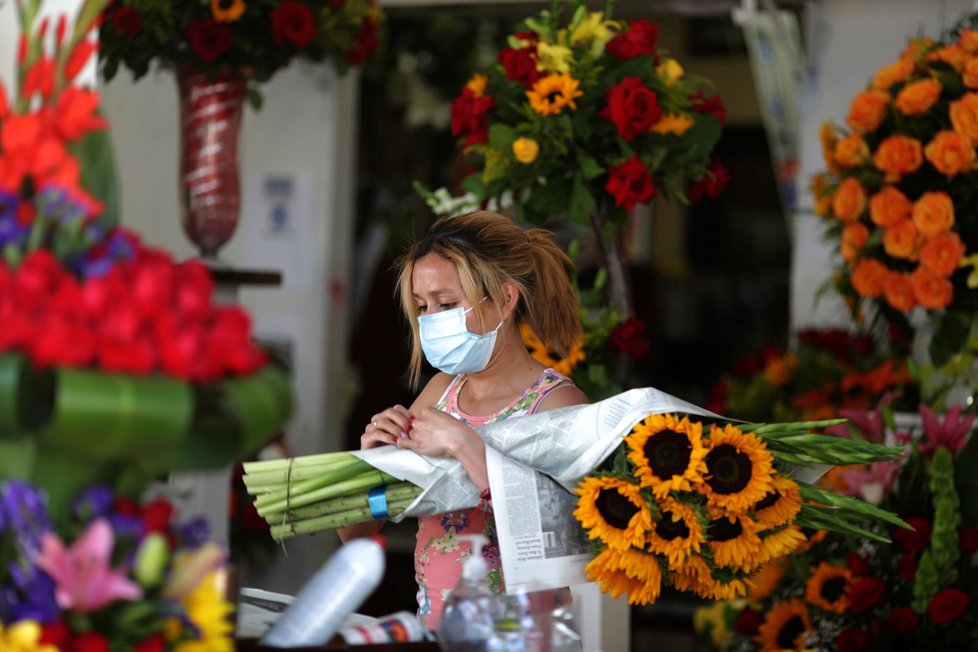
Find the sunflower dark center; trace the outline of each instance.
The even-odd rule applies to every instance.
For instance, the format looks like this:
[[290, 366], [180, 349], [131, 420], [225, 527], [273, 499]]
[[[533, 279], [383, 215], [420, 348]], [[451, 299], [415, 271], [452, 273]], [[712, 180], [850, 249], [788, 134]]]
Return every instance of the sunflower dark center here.
[[765, 509], [772, 506], [777, 503], [781, 496], [777, 491], [769, 491], [764, 497], [753, 506], [753, 510], [758, 511]]
[[649, 437], [644, 446], [643, 451], [654, 474], [659, 478], [667, 480], [676, 475], [683, 475], [688, 467], [692, 451], [692, 447], [689, 439], [685, 434], [676, 432], [672, 430], [663, 430]]
[[832, 577], [822, 583], [820, 594], [827, 602], [832, 603], [836, 602], [844, 594], [846, 586], [846, 582], [844, 577]]
[[719, 494], [732, 494], [743, 490], [750, 482], [752, 475], [752, 464], [748, 455], [739, 451], [733, 446], [729, 444], [721, 444], [711, 450], [706, 457], [706, 461], [709, 477], [706, 481], [713, 491]]
[[691, 534], [689, 528], [682, 519], [673, 520], [673, 514], [667, 511], [663, 511], [661, 520], [656, 523], [655, 528], [656, 534], [661, 538], [667, 541], [678, 538], [685, 539]]
[[795, 615], [784, 623], [778, 632], [776, 643], [779, 649], [793, 649], [795, 646], [795, 642], [798, 637], [804, 630], [804, 623], [801, 616]]
[[219, 0], [219, 7], [223, 10], [227, 10], [234, 6], [236, 0]]
[[738, 518], [732, 521], [727, 518], [721, 518], [710, 521], [708, 529], [710, 540], [717, 542], [725, 542], [736, 538], [742, 534], [743, 528]]
[[555, 103], [563, 94], [561, 90], [555, 90], [548, 93], [545, 97], [546, 101], [551, 104]]
[[627, 528], [631, 519], [639, 510], [633, 503], [614, 489], [602, 489], [595, 502], [597, 509], [606, 523], [615, 528], [623, 530]]

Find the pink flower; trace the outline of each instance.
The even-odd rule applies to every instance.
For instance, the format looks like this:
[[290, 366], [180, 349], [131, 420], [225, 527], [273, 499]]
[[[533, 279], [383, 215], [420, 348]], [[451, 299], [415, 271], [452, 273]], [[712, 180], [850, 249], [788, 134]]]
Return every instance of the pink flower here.
[[969, 415], [960, 420], [961, 406], [956, 405], [948, 410], [943, 422], [924, 404], [920, 404], [919, 409], [923, 420], [924, 430], [924, 436], [921, 440], [919, 448], [922, 453], [931, 453], [942, 447], [953, 453], [964, 447], [966, 438], [974, 420], [974, 415]]
[[116, 600], [135, 600], [143, 596], [140, 588], [119, 571], [110, 569], [109, 565], [114, 543], [113, 532], [107, 520], [101, 518], [95, 520], [70, 548], [66, 548], [62, 540], [52, 533], [47, 533], [42, 540], [41, 552], [35, 560], [36, 565], [51, 576], [56, 585], [56, 601], [61, 608], [84, 612], [94, 611]]
[[840, 474], [846, 485], [846, 491], [840, 493], [855, 496], [860, 496], [865, 500], [873, 504], [879, 504], [892, 485], [897, 475], [900, 465], [899, 461], [873, 462], [868, 468], [856, 468], [843, 470]]

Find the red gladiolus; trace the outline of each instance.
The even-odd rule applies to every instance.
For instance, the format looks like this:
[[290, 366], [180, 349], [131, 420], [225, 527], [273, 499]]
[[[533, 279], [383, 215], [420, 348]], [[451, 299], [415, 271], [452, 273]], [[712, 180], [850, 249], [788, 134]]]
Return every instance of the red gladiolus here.
[[535, 48], [529, 47], [515, 48], [507, 47], [498, 52], [498, 59], [503, 68], [508, 79], [521, 84], [529, 88], [542, 77], [543, 73], [537, 70], [536, 65]]
[[69, 141], [75, 141], [88, 132], [107, 128], [107, 121], [96, 113], [100, 102], [96, 92], [72, 86], [67, 88], [59, 94], [56, 111], [53, 116], [55, 129], [61, 137]]
[[98, 47], [97, 41], [88, 39], [82, 39], [75, 47], [72, 51], [65, 65], [65, 78], [67, 82], [72, 82]]
[[695, 182], [690, 189], [689, 196], [690, 200], [695, 203], [699, 201], [704, 197], [712, 199], [717, 199], [729, 183], [730, 177], [728, 170], [722, 164], [719, 160], [715, 158], [707, 172], [702, 178]]
[[851, 586], [849, 590], [850, 609], [856, 613], [862, 613], [874, 607], [879, 601], [884, 593], [885, 587], [884, 583], [878, 579], [866, 577], [856, 580]]
[[116, 9], [112, 12], [110, 20], [113, 28], [121, 34], [130, 35], [134, 35], [141, 31], [143, 26], [140, 12], [134, 8], [122, 6]]
[[928, 613], [933, 624], [939, 624], [953, 621], [962, 616], [966, 611], [971, 597], [962, 590], [955, 588], [950, 588], [939, 592], [931, 601], [928, 607]]
[[753, 636], [757, 634], [761, 625], [764, 621], [764, 615], [758, 611], [750, 608], [744, 608], [737, 616], [734, 623], [734, 631], [749, 636]]
[[636, 203], [648, 202], [656, 193], [652, 177], [644, 163], [638, 157], [636, 153], [629, 160], [619, 165], [612, 167], [609, 171], [609, 179], [605, 186], [605, 190], [614, 197], [616, 206], [623, 206], [630, 211]]
[[858, 652], [866, 649], [869, 645], [870, 641], [868, 633], [862, 629], [854, 627], [847, 627], [838, 634], [835, 640], [838, 652]]
[[911, 609], [907, 607], [898, 607], [886, 618], [886, 622], [896, 631], [901, 635], [905, 635], [911, 632], [917, 626], [919, 619], [915, 612]]
[[718, 95], [711, 96], [707, 98], [699, 90], [688, 97], [691, 102], [691, 107], [695, 113], [713, 115], [722, 125], [725, 121], [726, 113], [722, 98]]
[[659, 26], [646, 20], [636, 20], [629, 23], [629, 28], [625, 33], [617, 35], [607, 43], [605, 49], [611, 56], [621, 60], [625, 60], [644, 55], [654, 55], [656, 50], [656, 44]]
[[909, 530], [905, 528], [898, 528], [894, 531], [893, 538], [900, 546], [903, 551], [907, 553], [917, 553], [923, 551], [930, 541], [932, 530], [931, 524], [925, 519], [918, 517], [910, 517], [905, 521], [915, 529]]
[[622, 81], [607, 90], [607, 105], [599, 114], [614, 124], [621, 138], [628, 141], [645, 132], [661, 118], [662, 111], [654, 91], [645, 86], [640, 77], [624, 77]]
[[292, 0], [287, 0], [271, 12], [272, 29], [276, 42], [280, 44], [288, 42], [298, 48], [306, 47], [315, 35], [316, 31], [315, 19], [310, 9], [305, 4]]
[[191, 24], [186, 33], [193, 51], [206, 61], [214, 61], [233, 47], [233, 35], [224, 25], [213, 19], [206, 19]]
[[49, 98], [53, 91], [54, 86], [55, 68], [55, 61], [50, 58], [41, 56], [28, 70], [25, 75], [22, 90], [22, 94], [24, 98], [29, 98], [37, 92], [45, 99]]

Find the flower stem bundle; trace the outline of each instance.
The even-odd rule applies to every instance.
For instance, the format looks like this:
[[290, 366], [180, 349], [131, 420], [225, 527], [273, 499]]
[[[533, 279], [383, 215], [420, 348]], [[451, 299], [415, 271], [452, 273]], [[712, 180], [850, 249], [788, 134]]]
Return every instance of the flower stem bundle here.
[[418, 486], [382, 472], [350, 453], [338, 452], [279, 460], [245, 463], [244, 483], [249, 493], [255, 497], [255, 509], [270, 525], [273, 538], [278, 540], [302, 534], [309, 534], [399, 514], [403, 512], [422, 491]]

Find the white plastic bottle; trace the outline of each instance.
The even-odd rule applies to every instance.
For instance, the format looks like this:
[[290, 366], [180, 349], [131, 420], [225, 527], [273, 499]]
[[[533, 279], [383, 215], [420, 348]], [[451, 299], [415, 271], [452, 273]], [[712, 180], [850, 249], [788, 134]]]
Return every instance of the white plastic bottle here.
[[490, 641], [493, 637], [494, 621], [501, 608], [500, 602], [488, 587], [487, 580], [488, 568], [482, 553], [482, 548], [489, 542], [484, 535], [463, 535], [459, 539], [471, 541], [472, 553], [464, 563], [461, 578], [446, 600], [438, 634], [440, 648], [446, 652], [483, 652], [487, 650]]
[[261, 640], [261, 645], [280, 648], [320, 646], [326, 644], [352, 612], [360, 606], [378, 585], [384, 573], [385, 563], [383, 537], [357, 538], [340, 547], [327, 564], [322, 567], [302, 589], [295, 600], [276, 622], [272, 628]]

